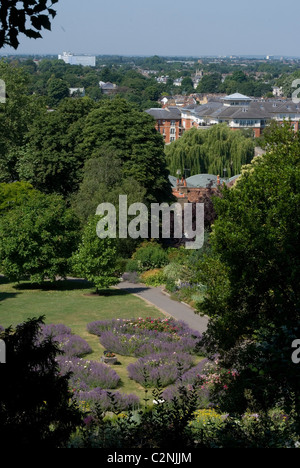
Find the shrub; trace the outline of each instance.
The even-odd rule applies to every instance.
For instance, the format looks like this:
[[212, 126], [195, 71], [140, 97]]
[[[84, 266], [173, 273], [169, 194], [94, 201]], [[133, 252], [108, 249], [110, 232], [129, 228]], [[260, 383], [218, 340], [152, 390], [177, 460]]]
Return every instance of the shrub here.
[[156, 287], [161, 285], [165, 283], [165, 277], [164, 273], [162, 269], [154, 269], [142, 273], [140, 276], [140, 281], [148, 286], [151, 286]]
[[165, 250], [158, 244], [154, 242], [143, 242], [133, 255], [132, 258], [136, 262], [137, 271], [141, 272], [146, 271], [152, 269], [161, 268], [168, 264], [168, 256]]

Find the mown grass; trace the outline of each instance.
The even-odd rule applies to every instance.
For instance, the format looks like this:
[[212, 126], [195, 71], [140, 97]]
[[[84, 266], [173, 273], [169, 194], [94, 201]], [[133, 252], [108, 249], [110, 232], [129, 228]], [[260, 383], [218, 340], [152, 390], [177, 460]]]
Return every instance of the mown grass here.
[[[84, 359], [100, 361], [104, 350], [97, 336], [89, 334], [86, 328], [88, 323], [98, 320], [108, 320], [114, 318], [145, 318], [150, 316], [154, 318], [162, 317], [162, 312], [135, 296], [123, 290], [113, 289], [102, 295], [94, 295], [94, 289], [90, 284], [77, 280], [70, 280], [53, 283], [47, 283], [42, 286], [28, 283], [14, 284], [8, 282], [4, 277], [0, 277], [0, 324], [4, 327], [15, 326], [31, 318], [37, 318], [43, 316], [45, 324], [57, 324], [61, 323], [71, 328], [73, 333], [79, 335], [88, 342], [93, 351]], [[128, 377], [127, 370], [128, 364], [136, 360], [132, 357], [117, 355], [119, 363], [113, 367], [120, 376], [123, 383], [118, 390], [125, 393], [134, 393], [143, 399], [145, 395], [143, 387]], [[196, 358], [197, 363], [200, 358]]]

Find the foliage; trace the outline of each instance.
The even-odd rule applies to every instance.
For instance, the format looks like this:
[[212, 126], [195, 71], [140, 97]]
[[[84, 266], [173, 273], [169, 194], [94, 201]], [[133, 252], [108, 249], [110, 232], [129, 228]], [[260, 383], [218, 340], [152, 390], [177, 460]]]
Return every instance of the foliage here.
[[149, 286], [157, 287], [165, 283], [165, 278], [164, 273], [162, 269], [152, 269], [154, 270], [149, 270], [141, 274], [140, 277], [141, 282]]
[[190, 175], [205, 174], [211, 174], [223, 176], [223, 170], [226, 169], [226, 176], [229, 177], [239, 174], [243, 165], [250, 163], [254, 155], [254, 146], [252, 140], [243, 136], [241, 132], [232, 132], [226, 124], [218, 124], [208, 130], [192, 129], [185, 133], [181, 138], [165, 148], [166, 157], [169, 170], [171, 174], [175, 175], [179, 169], [183, 173], [186, 168], [190, 169]]
[[29, 198], [37, 194], [37, 191], [33, 189], [32, 185], [26, 182], [16, 182], [12, 183], [0, 183], [0, 213], [2, 214], [8, 211], [16, 206], [22, 205], [23, 202]]
[[5, 82], [6, 98], [4, 103], [1, 103], [0, 110], [0, 182], [12, 182], [18, 180], [18, 175], [16, 165], [18, 158], [18, 151], [22, 148], [25, 143], [25, 138], [30, 126], [45, 110], [45, 104], [42, 98], [35, 95], [30, 95], [29, 88], [28, 77], [24, 70], [7, 63], [3, 60], [0, 61], [0, 73], [1, 79]]
[[66, 207], [65, 201], [57, 195], [45, 195], [36, 191], [33, 196], [23, 201], [20, 205], [16, 205], [0, 218], [0, 262], [2, 272], [13, 281], [19, 281], [25, 278], [39, 282], [49, 279], [55, 282], [56, 276], [65, 277], [68, 271], [68, 261], [78, 241], [78, 222], [72, 211]]
[[252, 408], [264, 412], [278, 405], [288, 414], [294, 406], [296, 424], [299, 424], [300, 407], [296, 387], [299, 373], [291, 358], [291, 343], [299, 333], [299, 191], [300, 186], [299, 157], [300, 135], [293, 132], [288, 123], [282, 127], [278, 126], [266, 133], [267, 152], [264, 156], [254, 159], [250, 165], [244, 168], [242, 175], [234, 187], [223, 191], [223, 198], [216, 199], [215, 204], [218, 217], [214, 224], [211, 237], [212, 253], [209, 264], [217, 263], [211, 272], [207, 269], [206, 296], [200, 311], [207, 311], [211, 317], [204, 339], [205, 348], [212, 354], [219, 353], [222, 367], [237, 369], [239, 376], [225, 394], [216, 397], [224, 410], [242, 412], [249, 406], [249, 393], [253, 399]]
[[68, 99], [63, 100], [54, 112], [50, 112], [44, 111], [40, 118], [35, 120], [28, 131], [26, 138], [26, 145], [23, 145], [17, 159], [17, 171], [20, 179], [30, 182], [34, 187], [47, 193], [57, 193], [61, 194], [65, 197], [77, 190], [81, 179], [81, 171], [84, 164], [85, 158], [77, 149], [84, 120], [94, 105], [93, 101], [86, 98], [78, 100]]
[[118, 283], [118, 278], [115, 274], [117, 257], [117, 252], [115, 239], [108, 237], [101, 239], [97, 234], [96, 227], [101, 217], [99, 216], [93, 216], [95, 217], [90, 217], [87, 224], [83, 230], [82, 238], [77, 251], [73, 255], [71, 261], [72, 269], [77, 276], [83, 277], [94, 284], [97, 290], [109, 288], [109, 287]]
[[51, 107], [57, 107], [58, 104], [64, 99], [69, 97], [69, 87], [66, 81], [56, 78], [52, 78], [47, 82], [48, 105]]
[[167, 201], [171, 196], [164, 154], [164, 144], [162, 138], [155, 129], [154, 119], [146, 113], [138, 111], [123, 99], [117, 97], [108, 101], [100, 101], [95, 109], [90, 112], [82, 129], [82, 142], [77, 149], [88, 158], [97, 156], [99, 151], [104, 145], [108, 148], [113, 149], [122, 162], [122, 170], [124, 178], [132, 178], [145, 188], [147, 201]]
[[0, 366], [1, 381], [0, 394], [0, 435], [3, 446], [12, 447], [12, 440], [21, 448], [33, 448], [37, 445], [42, 448], [63, 448], [77, 425], [81, 422], [80, 414], [74, 404], [70, 402], [71, 396], [68, 386], [68, 376], [60, 376], [56, 360], [60, 352], [56, 344], [50, 339], [46, 339], [41, 344], [36, 344], [40, 326], [43, 322], [43, 316], [38, 319], [30, 319], [19, 325], [15, 329], [9, 328], [0, 334], [6, 345], [7, 359], [6, 364]]
[[0, 13], [1, 23], [0, 46], [1, 48], [7, 45], [17, 49], [19, 45], [18, 35], [21, 33], [27, 37], [37, 39], [42, 37], [40, 31], [43, 29], [51, 30], [50, 17], [54, 18], [56, 16], [56, 12], [52, 7], [59, 0], [51, 0], [49, 3], [48, 0], [25, 0], [19, 1], [15, 0], [11, 1], [4, 0], [1, 2]]
[[152, 269], [160, 268], [164, 266], [168, 263], [168, 258], [167, 253], [160, 244], [155, 242], [151, 242], [145, 241], [138, 247], [132, 257], [132, 259], [135, 263], [139, 272], [146, 271]]

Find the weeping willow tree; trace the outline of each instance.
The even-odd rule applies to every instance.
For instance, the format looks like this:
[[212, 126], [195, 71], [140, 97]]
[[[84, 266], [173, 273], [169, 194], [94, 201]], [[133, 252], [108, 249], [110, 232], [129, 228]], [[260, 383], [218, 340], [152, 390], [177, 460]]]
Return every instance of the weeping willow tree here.
[[240, 174], [242, 166], [251, 162], [254, 156], [254, 144], [251, 138], [247, 138], [239, 131], [233, 131], [225, 124], [214, 125], [210, 130], [203, 130], [194, 128], [186, 132], [181, 139], [167, 146], [165, 150], [168, 168], [171, 174], [175, 176], [179, 169], [183, 175], [187, 168], [190, 176], [203, 173], [223, 176], [224, 167], [226, 170], [226, 176], [229, 177]]

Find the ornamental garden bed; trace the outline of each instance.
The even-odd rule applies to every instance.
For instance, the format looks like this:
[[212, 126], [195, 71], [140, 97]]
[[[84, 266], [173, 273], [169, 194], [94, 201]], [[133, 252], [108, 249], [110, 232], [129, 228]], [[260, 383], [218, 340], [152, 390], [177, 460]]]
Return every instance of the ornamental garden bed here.
[[148, 317], [135, 319], [117, 319], [92, 322], [87, 325], [87, 332], [99, 338], [100, 343], [104, 349], [103, 355], [99, 355], [99, 360], [88, 360], [87, 355], [93, 351], [87, 341], [81, 337], [73, 334], [70, 328], [63, 325], [46, 325], [41, 328], [41, 340], [50, 336], [56, 341], [63, 353], [57, 360], [60, 373], [64, 375], [71, 372], [70, 387], [73, 393], [73, 399], [80, 405], [89, 410], [93, 409], [96, 403], [103, 411], [124, 411], [137, 408], [144, 403], [135, 393], [124, 393], [124, 382], [118, 372], [119, 368], [114, 368], [120, 361], [131, 359], [126, 366], [127, 378], [145, 389], [158, 387], [165, 389], [164, 400], [177, 393], [176, 386], [179, 379], [189, 384], [196, 379], [201, 369], [199, 365], [200, 358], [197, 348], [201, 335], [187, 326], [184, 322], [178, 322], [173, 319]]

